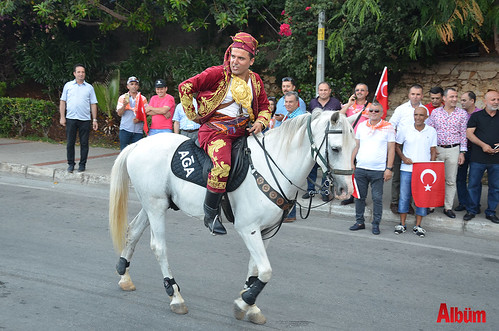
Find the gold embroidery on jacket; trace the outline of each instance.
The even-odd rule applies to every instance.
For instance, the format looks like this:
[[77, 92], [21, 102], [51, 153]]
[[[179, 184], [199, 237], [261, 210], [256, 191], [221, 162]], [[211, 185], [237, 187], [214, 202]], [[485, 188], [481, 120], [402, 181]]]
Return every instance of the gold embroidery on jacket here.
[[180, 88], [179, 94], [180, 96], [180, 100], [183, 106], [186, 116], [191, 120], [195, 119], [197, 114], [196, 113], [193, 103], [193, 99], [192, 88], [193, 84], [191, 83], [185, 83], [187, 84], [183, 84]]
[[219, 189], [225, 189], [226, 185], [226, 181], [219, 181], [219, 179], [226, 178], [229, 176], [230, 169], [230, 165], [226, 164], [223, 161], [219, 163], [217, 157], [213, 154], [217, 152], [222, 148], [226, 146], [226, 142], [221, 139], [211, 141], [207, 149], [208, 154], [212, 160], [213, 164], [213, 167], [210, 174], [212, 174], [208, 180], [208, 185], [214, 188]]

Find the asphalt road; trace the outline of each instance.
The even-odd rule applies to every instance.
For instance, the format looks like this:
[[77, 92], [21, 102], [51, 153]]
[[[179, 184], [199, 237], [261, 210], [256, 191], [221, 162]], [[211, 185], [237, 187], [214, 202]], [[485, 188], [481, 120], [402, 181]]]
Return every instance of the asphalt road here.
[[[172, 211], [169, 255], [171, 266], [189, 310], [188, 315], [176, 315], [169, 310], [169, 300], [163, 288], [160, 269], [149, 247], [149, 232], [144, 233], [131, 262], [131, 276], [137, 288], [135, 292], [122, 292], [117, 285], [119, 279], [114, 268], [118, 258], [113, 250], [107, 227], [108, 188], [104, 186], [45, 182], [0, 174], [0, 329], [13, 330], [336, 330], [430, 330], [438, 328], [453, 330], [499, 330], [499, 241], [429, 231], [425, 239], [408, 232], [399, 236], [394, 235], [392, 226], [381, 226], [381, 236], [373, 236], [368, 230], [353, 233], [347, 229], [353, 222], [349, 219], [333, 219], [324, 213], [315, 213], [308, 219], [285, 225], [271, 242], [268, 251], [273, 270], [273, 277], [256, 302], [268, 319], [262, 327], [232, 317], [232, 302], [237, 296], [245, 280], [248, 257], [247, 250], [232, 226], [228, 226], [228, 236], [212, 237], [201, 222]], [[436, 323], [441, 303], [463, 310], [486, 311], [486, 323], [474, 324]], [[133, 194], [130, 203], [130, 218], [141, 208]]]

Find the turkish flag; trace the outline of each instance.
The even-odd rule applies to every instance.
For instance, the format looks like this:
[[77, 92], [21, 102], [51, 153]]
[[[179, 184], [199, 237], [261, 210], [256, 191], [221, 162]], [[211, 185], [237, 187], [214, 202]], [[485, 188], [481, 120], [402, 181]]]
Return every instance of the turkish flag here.
[[384, 69], [379, 82], [375, 95], [375, 99], [382, 105], [383, 109], [383, 114], [382, 119], [385, 119], [387, 115], [388, 105], [388, 84], [387, 71], [387, 67], [384, 67]]
[[417, 162], [413, 164], [413, 167], [411, 183], [412, 195], [416, 206], [422, 208], [427, 208], [441, 206], [444, 204], [445, 196], [445, 169], [443, 161], [433, 161], [429, 162]]
[[145, 112], [145, 109], [141, 94], [139, 92], [137, 96], [138, 100], [136, 113], [135, 115], [138, 120], [143, 122], [143, 128], [146, 134], [148, 133], [147, 116]]
[[354, 174], [352, 174], [353, 190], [352, 196], [358, 199], [360, 198], [360, 197], [357, 184], [355, 179]]

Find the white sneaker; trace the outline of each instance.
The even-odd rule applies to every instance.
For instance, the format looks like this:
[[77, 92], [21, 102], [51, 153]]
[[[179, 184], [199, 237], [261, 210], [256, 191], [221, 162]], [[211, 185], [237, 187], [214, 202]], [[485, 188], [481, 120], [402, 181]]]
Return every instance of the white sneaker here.
[[413, 231], [414, 233], [420, 237], [425, 237], [426, 230], [419, 226], [414, 226]]
[[401, 234], [405, 232], [406, 232], [406, 226], [402, 226], [401, 224], [397, 225], [395, 227], [394, 233], [397, 234]]

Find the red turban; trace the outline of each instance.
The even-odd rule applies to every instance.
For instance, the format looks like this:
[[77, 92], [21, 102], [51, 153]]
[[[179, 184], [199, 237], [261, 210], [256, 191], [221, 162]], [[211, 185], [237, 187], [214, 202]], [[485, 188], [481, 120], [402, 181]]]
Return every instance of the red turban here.
[[254, 56], [257, 51], [258, 41], [254, 37], [247, 33], [243, 32], [238, 32], [235, 36], [231, 36], [233, 42], [227, 49], [225, 53], [224, 60], [224, 68], [230, 71], [230, 62], [231, 52], [232, 48], [239, 48], [244, 50], [248, 52]]

